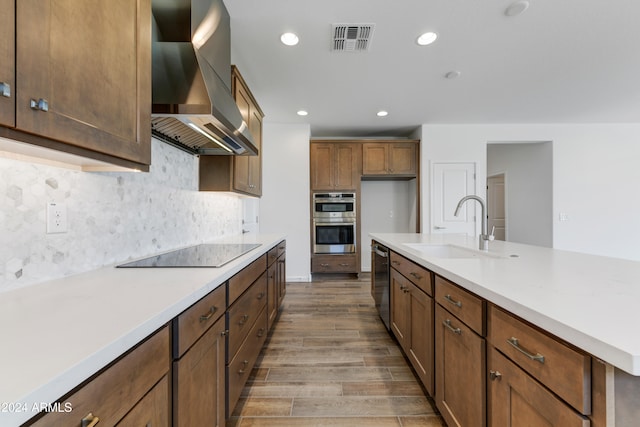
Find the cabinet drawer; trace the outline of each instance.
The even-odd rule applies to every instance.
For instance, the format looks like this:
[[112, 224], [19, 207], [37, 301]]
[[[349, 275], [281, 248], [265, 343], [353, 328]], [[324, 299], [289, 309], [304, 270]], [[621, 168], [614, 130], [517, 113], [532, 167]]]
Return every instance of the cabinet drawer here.
[[267, 299], [267, 276], [264, 272], [261, 277], [230, 307], [227, 313], [228, 319], [229, 340], [228, 349], [229, 359], [232, 359], [247, 335], [247, 333], [256, 321], [257, 316], [266, 305]]
[[267, 312], [266, 309], [260, 312], [256, 321], [239, 350], [236, 356], [232, 359], [228, 365], [227, 377], [228, 383], [228, 400], [227, 417], [229, 417], [235, 405], [248, 378], [266, 339], [267, 331]]
[[225, 313], [226, 309], [226, 285], [221, 285], [190, 307], [173, 320], [172, 328], [173, 336], [173, 358], [179, 358], [197, 339]]
[[61, 427], [81, 425], [81, 420], [90, 414], [99, 418], [102, 425], [116, 425], [169, 370], [170, 362], [169, 331], [165, 326], [151, 337], [128, 353], [70, 396], [64, 400], [73, 404], [73, 410], [69, 412], [51, 412], [36, 421], [33, 426]]
[[590, 425], [589, 420], [564, 403], [553, 394], [496, 350], [490, 346], [488, 353], [487, 368], [489, 372], [488, 389], [488, 420], [490, 426], [511, 426], [515, 425], [538, 426], [586, 427]]
[[523, 321], [493, 306], [489, 306], [489, 324], [488, 338], [491, 344], [498, 349], [523, 369], [550, 389], [580, 412], [586, 415], [591, 414], [591, 394], [590, 390], [591, 378], [590, 357], [553, 338], [547, 334], [530, 326]]
[[433, 296], [432, 283], [432, 273], [426, 269], [392, 251], [390, 255], [391, 261], [391, 266], [401, 273], [404, 276], [430, 296]]
[[274, 247], [269, 250], [267, 254], [267, 263], [269, 266], [273, 264], [279, 256], [281, 256], [286, 250], [286, 241], [283, 240]]
[[228, 285], [228, 305], [230, 306], [239, 296], [243, 294], [246, 289], [263, 273], [266, 271], [267, 265], [267, 254], [265, 254], [253, 262], [248, 266], [231, 278]]
[[484, 319], [485, 301], [441, 277], [436, 275], [435, 282], [435, 298], [438, 303], [465, 323], [477, 333], [483, 336], [485, 335], [485, 327]]
[[312, 259], [312, 273], [357, 273], [358, 271], [356, 263], [356, 255], [315, 255]]

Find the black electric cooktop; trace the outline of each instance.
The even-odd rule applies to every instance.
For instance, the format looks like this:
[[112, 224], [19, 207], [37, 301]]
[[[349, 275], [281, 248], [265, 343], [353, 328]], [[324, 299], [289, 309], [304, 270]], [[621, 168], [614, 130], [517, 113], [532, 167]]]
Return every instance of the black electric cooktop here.
[[173, 251], [116, 266], [122, 268], [140, 268], [151, 267], [160, 268], [201, 267], [218, 268], [235, 259], [260, 246], [262, 244], [202, 244]]

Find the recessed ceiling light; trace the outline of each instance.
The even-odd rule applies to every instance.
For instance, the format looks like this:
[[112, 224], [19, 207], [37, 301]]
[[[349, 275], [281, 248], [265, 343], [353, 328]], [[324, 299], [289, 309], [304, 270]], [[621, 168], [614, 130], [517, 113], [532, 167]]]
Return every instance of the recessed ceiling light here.
[[309, 113], [305, 110], [299, 110], [298, 112], [297, 110], [297, 115], [302, 116], [307, 116], [308, 114]]
[[509, 5], [505, 10], [505, 15], [511, 17], [516, 16], [524, 12], [529, 6], [529, 2], [525, 0], [519, 0]]
[[428, 45], [432, 43], [437, 39], [438, 35], [434, 32], [427, 32], [420, 35], [417, 39], [417, 43], [422, 46]]
[[377, 112], [377, 116], [380, 117], [384, 117], [388, 115], [388, 112], [384, 110], [380, 110], [382, 111]]
[[299, 40], [298, 36], [296, 34], [288, 32], [289, 33], [286, 33], [282, 34], [280, 39], [282, 43], [288, 46], [293, 46], [297, 44], [298, 44]]
[[462, 72], [455, 70], [447, 72], [444, 76], [448, 79], [454, 79], [460, 76]]

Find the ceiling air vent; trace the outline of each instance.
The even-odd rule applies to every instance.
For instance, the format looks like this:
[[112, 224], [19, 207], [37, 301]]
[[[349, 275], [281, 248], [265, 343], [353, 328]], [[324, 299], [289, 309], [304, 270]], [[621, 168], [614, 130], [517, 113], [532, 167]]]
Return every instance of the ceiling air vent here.
[[332, 24], [332, 50], [334, 51], [357, 52], [369, 50], [375, 24]]

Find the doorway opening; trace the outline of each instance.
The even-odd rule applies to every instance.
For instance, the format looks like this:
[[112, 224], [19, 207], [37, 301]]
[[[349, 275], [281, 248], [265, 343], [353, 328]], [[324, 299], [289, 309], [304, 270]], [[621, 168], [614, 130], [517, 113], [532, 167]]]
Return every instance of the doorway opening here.
[[[552, 145], [551, 141], [541, 142], [512, 142], [492, 142], [487, 144], [487, 187], [491, 184], [490, 179], [495, 176], [504, 175], [505, 179], [504, 186], [503, 207], [501, 207], [497, 195], [492, 196], [498, 205], [493, 208], [488, 188], [487, 188], [488, 210], [489, 219], [493, 216], [497, 218], [504, 216], [505, 220], [505, 240], [515, 242], [547, 247], [553, 247], [553, 215], [552, 192], [553, 175], [552, 152]], [[504, 208], [504, 215], [499, 211]], [[496, 225], [496, 231], [500, 226]]]

